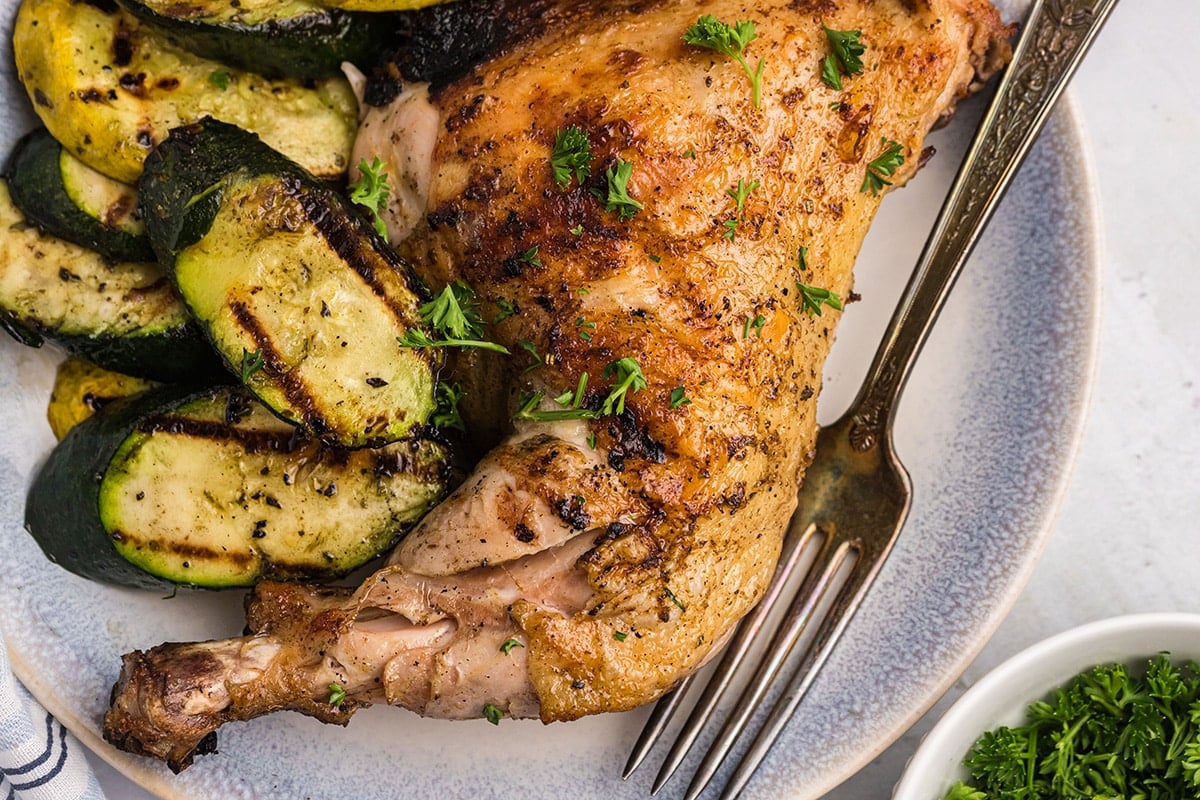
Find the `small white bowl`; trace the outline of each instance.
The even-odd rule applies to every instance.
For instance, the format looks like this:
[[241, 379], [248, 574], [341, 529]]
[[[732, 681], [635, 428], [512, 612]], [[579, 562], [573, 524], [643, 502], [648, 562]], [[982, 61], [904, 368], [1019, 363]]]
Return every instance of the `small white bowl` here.
[[1003, 725], [1012, 726], [1023, 724], [1028, 705], [1046, 698], [1081, 672], [1099, 664], [1120, 663], [1140, 670], [1156, 653], [1167, 652], [1173, 662], [1191, 659], [1200, 661], [1200, 615], [1180, 613], [1152, 613], [1116, 617], [1080, 626], [1039, 642], [1001, 664], [963, 694], [928, 733], [909, 762], [894, 790], [891, 800], [942, 800], [955, 781], [969, 779], [969, 774], [961, 763], [976, 740], [985, 732]]

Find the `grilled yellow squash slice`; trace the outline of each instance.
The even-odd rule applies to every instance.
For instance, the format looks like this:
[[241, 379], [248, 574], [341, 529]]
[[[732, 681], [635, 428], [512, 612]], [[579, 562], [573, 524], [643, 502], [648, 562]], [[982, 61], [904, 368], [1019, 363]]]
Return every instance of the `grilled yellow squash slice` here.
[[339, 76], [307, 84], [292, 79], [271, 80], [190, 54], [114, 5], [63, 0], [23, 0], [18, 13], [12, 38], [17, 72], [40, 118], [58, 141], [87, 165], [119, 181], [135, 183], [146, 155], [173, 128], [209, 115], [258, 133], [262, 139], [320, 177], [335, 177], [345, 171], [357, 123], [357, 103], [347, 81]]

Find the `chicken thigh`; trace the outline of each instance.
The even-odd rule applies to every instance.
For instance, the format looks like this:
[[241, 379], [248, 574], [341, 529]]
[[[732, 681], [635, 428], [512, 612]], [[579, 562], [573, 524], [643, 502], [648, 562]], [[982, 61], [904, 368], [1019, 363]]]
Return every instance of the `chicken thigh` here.
[[[218, 725], [288, 708], [343, 724], [361, 705], [386, 702], [438, 717], [537, 716], [546, 722], [635, 707], [660, 696], [703, 663], [766, 589], [816, 436], [816, 395], [842, 301], [852, 300], [851, 266], [883, 192], [909, 178], [923, 160], [923, 136], [1007, 57], [1007, 29], [987, 0], [717, 0], [466, 0], [419, 16], [394, 66], [369, 80], [355, 160], [381, 158], [395, 187], [386, 215], [393, 242], [434, 289], [461, 280], [476, 292], [489, 337], [513, 353], [463, 352], [442, 377], [464, 387], [463, 414], [486, 453], [465, 481], [400, 544], [384, 566], [355, 590], [264, 583], [248, 598], [249, 635], [228, 641], [160, 646], [127, 655], [104, 726], [106, 738], [125, 749], [165, 759], [178, 771], [207, 749]], [[743, 51], [748, 70], [728, 55], [685, 42], [684, 33], [706, 13], [724, 22], [753, 21], [757, 34]], [[822, 77], [831, 43], [824, 29], [861, 32], [863, 70]], [[570, 129], [587, 137], [591, 162], [563, 178], [552, 169], [556, 138]], [[430, 36], [467, 44], [472, 62], [442, 64], [413, 55]], [[756, 104], [751, 79], [761, 63], [761, 105]]]

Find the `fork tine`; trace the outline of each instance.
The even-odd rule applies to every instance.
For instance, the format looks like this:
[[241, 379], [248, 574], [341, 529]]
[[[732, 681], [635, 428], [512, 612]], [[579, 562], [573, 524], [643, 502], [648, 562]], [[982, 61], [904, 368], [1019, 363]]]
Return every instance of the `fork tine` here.
[[[684, 759], [734, 678], [766, 620], [778, 603], [785, 587], [791, 579], [816, 530], [815, 526], [809, 525], [797, 535], [788, 536], [785, 540], [781, 559], [765, 595], [739, 626], [713, 676], [707, 684], [667, 755], [655, 780], [651, 793], [655, 795], [668, 782]], [[686, 689], [682, 682], [670, 699], [672, 714], [678, 705], [677, 696], [681, 698]], [[650, 726], [649, 721], [635, 749], [641, 745]], [[654, 721], [658, 711], [657, 706], [650, 720]], [[660, 733], [666, 722], [655, 733]], [[653, 740], [646, 749], [653, 747]]]
[[656, 744], [688, 692], [697, 674], [693, 673], [684, 678], [672, 691], [662, 697], [654, 707], [630, 753], [622, 774], [622, 780], [628, 779], [638, 768]]
[[833, 606], [822, 620], [796, 671], [748, 750], [743, 756], [720, 795], [720, 800], [735, 800], [745, 787], [793, 715], [866, 594], [883, 559], [859, 552], [858, 561], [851, 569], [845, 583], [838, 589]]
[[849, 544], [832, 535], [827, 535], [814, 562], [794, 596], [803, 602], [790, 608], [786, 618], [771, 640], [765, 655], [749, 682], [739, 697], [729, 718], [722, 727], [695, 773], [684, 800], [695, 800], [708, 785], [762, 701], [770, 685], [779, 674], [794, 647], [829, 589], [832, 580], [850, 550]]

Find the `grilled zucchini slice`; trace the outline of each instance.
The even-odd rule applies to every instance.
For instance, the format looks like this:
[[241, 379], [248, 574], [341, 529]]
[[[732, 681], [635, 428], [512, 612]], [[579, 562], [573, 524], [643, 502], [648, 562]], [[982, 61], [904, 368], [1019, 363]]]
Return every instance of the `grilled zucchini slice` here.
[[149, 237], [184, 299], [234, 373], [270, 408], [329, 442], [344, 447], [372, 446], [402, 438], [433, 413], [436, 358], [431, 351], [401, 348], [396, 341], [411, 328], [422, 326], [418, 309], [426, 294], [419, 280], [344, 198], [262, 143], [256, 136], [215, 120], [206, 120], [174, 131], [149, 159], [139, 189]]
[[111, 404], [71, 430], [54, 449], [32, 485], [26, 505], [26, 526], [50, 559], [73, 572], [95, 580], [145, 588], [160, 588], [166, 582], [212, 588], [248, 586], [263, 578], [319, 580], [343, 575], [387, 549], [446, 492], [447, 448], [431, 439], [413, 438], [375, 450], [332, 449], [277, 418], [237, 386], [198, 391], [169, 386]]
[[328, 78], [310, 85], [293, 79], [271, 80], [188, 53], [106, 0], [22, 0], [14, 27], [13, 44], [17, 73], [45, 126], [71, 153], [95, 169], [121, 182], [136, 183], [146, 154], [176, 126], [211, 115], [257, 132], [268, 142], [321, 177], [337, 177], [345, 172], [357, 123], [355, 97], [344, 78]]
[[13, 201], [26, 218], [50, 234], [93, 250], [114, 261], [153, 261], [155, 257], [137, 211], [136, 191], [132, 186], [115, 181], [87, 166], [67, 152], [44, 128], [38, 128], [21, 138], [12, 152], [6, 168], [6, 176]]
[[153, 262], [111, 262], [92, 251], [41, 232], [27, 222], [10, 200], [6, 183], [0, 179], [0, 324], [22, 343], [37, 347], [49, 339], [69, 351], [115, 371], [159, 380], [192, 381], [223, 372], [220, 362], [159, 265]]
[[357, 13], [323, 7], [304, 0], [195, 0], [120, 0], [121, 5], [145, 24], [153, 27], [190, 52], [240, 69], [264, 75], [314, 79], [340, 75], [342, 62], [349, 62], [364, 68], [374, 65], [392, 46], [393, 32], [387, 15]]
[[66, 359], [59, 364], [47, 409], [47, 418], [56, 439], [61, 440], [69, 430], [111, 402], [146, 391], [159, 385], [158, 383], [104, 369], [83, 359], [72, 357]]

